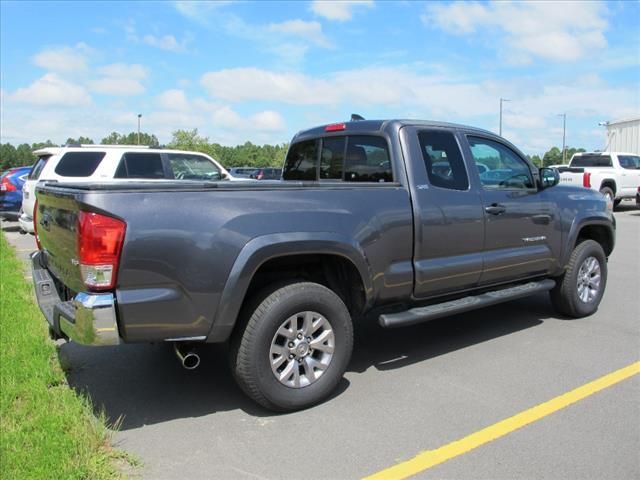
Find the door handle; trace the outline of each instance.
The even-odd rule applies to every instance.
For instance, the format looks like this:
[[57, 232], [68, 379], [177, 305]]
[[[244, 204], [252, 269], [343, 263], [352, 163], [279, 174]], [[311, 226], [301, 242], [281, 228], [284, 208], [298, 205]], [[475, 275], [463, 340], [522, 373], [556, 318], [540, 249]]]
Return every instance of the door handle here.
[[496, 203], [493, 204], [485, 208], [485, 212], [486, 212], [493, 215], [499, 215], [505, 212], [507, 208], [503, 206]]

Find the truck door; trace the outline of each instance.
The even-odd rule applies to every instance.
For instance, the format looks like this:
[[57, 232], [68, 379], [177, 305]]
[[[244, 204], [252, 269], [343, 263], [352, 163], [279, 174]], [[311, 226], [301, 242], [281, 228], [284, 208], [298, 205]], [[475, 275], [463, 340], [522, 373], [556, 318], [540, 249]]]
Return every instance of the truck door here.
[[556, 267], [556, 259], [560, 257], [561, 235], [555, 203], [551, 200], [547, 190], [538, 191], [529, 164], [514, 150], [497, 138], [489, 138], [475, 134], [466, 136], [470, 159], [487, 171], [478, 174], [481, 186], [480, 191], [485, 221], [484, 267], [479, 285], [486, 285], [546, 274]]
[[478, 283], [482, 269], [482, 249], [484, 241], [484, 216], [478, 189], [472, 187], [456, 136], [450, 129], [403, 127], [401, 137], [410, 150], [407, 165], [411, 188], [414, 213], [414, 268], [415, 274], [414, 295], [417, 299], [473, 288]]

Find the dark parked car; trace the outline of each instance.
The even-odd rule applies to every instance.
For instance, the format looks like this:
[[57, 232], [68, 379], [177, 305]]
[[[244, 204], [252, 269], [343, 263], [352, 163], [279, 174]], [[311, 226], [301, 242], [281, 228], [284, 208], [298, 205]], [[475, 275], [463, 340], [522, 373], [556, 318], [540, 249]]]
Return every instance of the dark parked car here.
[[[377, 320], [384, 329], [411, 325], [547, 291], [558, 314], [582, 318], [597, 311], [607, 282], [607, 260], [615, 245], [615, 221], [609, 204], [599, 192], [580, 187], [555, 188], [559, 181], [557, 169], [537, 168], [515, 146], [491, 132], [461, 125], [411, 120], [345, 122], [302, 131], [293, 138], [284, 163], [283, 181], [229, 182], [167, 181], [119, 183], [38, 184], [35, 217], [40, 250], [31, 256], [37, 299], [54, 335], [92, 346], [142, 342], [171, 342], [186, 369], [198, 367], [199, 359], [193, 344], [229, 342], [230, 367], [242, 390], [266, 408], [283, 411], [304, 408], [324, 400], [336, 389], [350, 361], [355, 321]], [[498, 167], [500, 180], [482, 178], [477, 164]]]
[[282, 168], [276, 168], [268, 167], [266, 168], [260, 168], [255, 171], [251, 177], [257, 180], [280, 180], [282, 175]]
[[252, 176], [256, 173], [257, 169], [252, 167], [234, 167], [229, 170], [229, 173], [235, 178], [253, 178]]
[[0, 180], [0, 217], [13, 220], [17, 220], [22, 204], [22, 189], [26, 179], [32, 168], [29, 166], [12, 168], [2, 173]]

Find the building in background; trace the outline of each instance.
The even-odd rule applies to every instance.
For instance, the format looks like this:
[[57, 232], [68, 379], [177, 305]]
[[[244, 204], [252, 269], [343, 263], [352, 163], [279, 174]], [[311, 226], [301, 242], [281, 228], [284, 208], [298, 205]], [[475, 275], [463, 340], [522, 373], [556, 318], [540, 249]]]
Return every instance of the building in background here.
[[640, 155], [640, 117], [612, 122], [606, 122], [607, 132], [606, 145], [603, 151], [633, 153]]

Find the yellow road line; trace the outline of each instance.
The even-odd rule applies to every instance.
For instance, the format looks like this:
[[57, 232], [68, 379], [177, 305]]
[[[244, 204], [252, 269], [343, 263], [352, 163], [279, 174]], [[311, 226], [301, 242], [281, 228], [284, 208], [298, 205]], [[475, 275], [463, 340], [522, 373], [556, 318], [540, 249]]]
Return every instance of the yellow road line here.
[[445, 445], [437, 449], [423, 452], [411, 459], [368, 476], [363, 480], [402, 479], [417, 474], [453, 458], [461, 455], [565, 408], [602, 390], [640, 373], [640, 361], [639, 361], [602, 377], [575, 389], [476, 432], [458, 440]]

